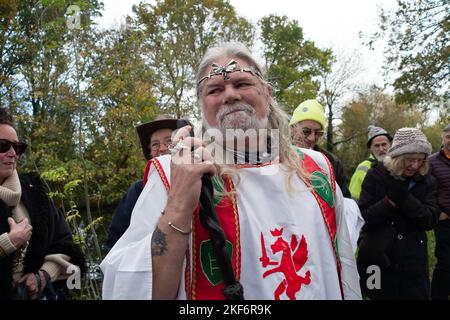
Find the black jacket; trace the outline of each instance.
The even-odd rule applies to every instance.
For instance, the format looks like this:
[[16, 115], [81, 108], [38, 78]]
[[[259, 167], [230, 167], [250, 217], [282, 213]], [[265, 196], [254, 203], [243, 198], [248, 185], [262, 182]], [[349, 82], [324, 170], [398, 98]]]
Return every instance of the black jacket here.
[[[426, 231], [434, 228], [437, 222], [439, 211], [436, 198], [436, 180], [429, 174], [425, 176], [417, 175], [405, 182], [409, 189], [405, 188], [406, 196], [398, 208], [391, 206], [385, 198], [393, 178], [382, 163], [374, 163], [373, 167], [369, 170], [363, 182], [361, 195], [358, 203], [365, 222], [359, 242], [358, 268], [361, 279], [361, 288], [364, 296], [379, 299], [430, 299], [427, 241]], [[373, 245], [363, 246], [371, 241], [366, 240], [372, 235], [376, 236], [382, 233], [386, 235], [376, 240], [383, 249], [389, 260], [389, 267], [381, 267], [381, 289], [368, 289], [366, 279], [373, 274], [367, 272], [369, 264], [361, 258], [371, 256], [376, 250]], [[389, 233], [388, 228], [392, 228], [391, 241], [387, 238]]]
[[106, 243], [106, 247], [107, 251], [111, 250], [117, 241], [124, 233], [130, 225], [131, 215], [134, 207], [144, 187], [143, 180], [138, 180], [129, 188], [127, 192], [122, 198], [118, 206], [115, 211], [108, 232], [108, 238]]
[[[53, 202], [48, 196], [42, 181], [37, 175], [31, 174], [19, 176], [22, 189], [22, 193], [21, 200], [25, 206], [30, 216], [31, 224], [33, 227], [32, 234], [24, 262], [24, 274], [38, 271], [44, 261], [44, 257], [49, 254], [60, 253], [70, 256], [70, 262], [80, 267], [81, 271], [85, 272], [85, 261], [83, 253], [78, 246], [74, 244], [70, 230], [65, 218], [56, 208]], [[11, 285], [12, 281], [12, 255], [0, 259], [0, 299], [4, 300], [12, 298], [13, 290]], [[0, 233], [9, 232], [9, 226], [7, 219], [12, 216], [11, 208], [7, 206], [4, 202], [0, 200]]]

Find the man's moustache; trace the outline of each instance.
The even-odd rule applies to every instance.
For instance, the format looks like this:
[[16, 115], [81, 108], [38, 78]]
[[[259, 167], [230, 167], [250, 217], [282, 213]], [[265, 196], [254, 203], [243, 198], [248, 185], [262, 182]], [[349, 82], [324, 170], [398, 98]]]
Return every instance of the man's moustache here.
[[254, 109], [250, 106], [246, 105], [238, 105], [232, 106], [234, 105], [227, 105], [229, 106], [224, 106], [223, 109], [219, 110], [217, 117], [219, 121], [223, 121], [224, 118], [228, 115], [235, 112], [242, 111], [246, 112], [250, 115], [254, 114], [255, 113]]

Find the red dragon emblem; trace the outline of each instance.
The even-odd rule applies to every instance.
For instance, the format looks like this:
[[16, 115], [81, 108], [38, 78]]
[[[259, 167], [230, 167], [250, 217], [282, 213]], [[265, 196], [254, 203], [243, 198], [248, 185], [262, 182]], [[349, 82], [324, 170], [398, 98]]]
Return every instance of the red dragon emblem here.
[[303, 234], [299, 244], [296, 236], [292, 234], [290, 244], [282, 238], [283, 228], [270, 231], [273, 237], [278, 237], [274, 243], [270, 245], [273, 255], [281, 251], [282, 255], [280, 262], [274, 261], [270, 261], [270, 259], [267, 255], [264, 238], [262, 232], [261, 233], [262, 256], [260, 258], [263, 268], [265, 268], [270, 265], [277, 265], [277, 266], [264, 272], [263, 278], [265, 278], [271, 274], [279, 272], [283, 273], [284, 278], [275, 290], [274, 295], [275, 299], [279, 300], [281, 296], [285, 291], [290, 300], [295, 300], [295, 294], [300, 291], [302, 284], [307, 285], [311, 283], [310, 270], [306, 271], [304, 278], [296, 273], [303, 267], [306, 262], [308, 253], [306, 240]]

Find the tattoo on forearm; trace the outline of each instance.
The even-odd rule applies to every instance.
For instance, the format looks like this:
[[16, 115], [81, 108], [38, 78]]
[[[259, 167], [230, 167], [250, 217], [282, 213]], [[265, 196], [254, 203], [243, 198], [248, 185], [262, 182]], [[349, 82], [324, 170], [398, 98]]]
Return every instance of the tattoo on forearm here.
[[152, 236], [151, 243], [151, 255], [154, 256], [160, 256], [164, 255], [167, 250], [166, 233], [162, 232], [157, 226]]

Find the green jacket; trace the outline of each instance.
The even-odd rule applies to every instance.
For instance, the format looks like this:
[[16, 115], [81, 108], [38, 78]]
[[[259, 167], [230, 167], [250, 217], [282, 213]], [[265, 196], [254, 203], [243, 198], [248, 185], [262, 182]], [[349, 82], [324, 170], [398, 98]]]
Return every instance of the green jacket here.
[[365, 160], [358, 165], [350, 181], [349, 188], [352, 198], [357, 201], [359, 199], [362, 187], [362, 184], [365, 177], [368, 171], [372, 166], [372, 163], [375, 159], [373, 155], [371, 154], [368, 159]]

